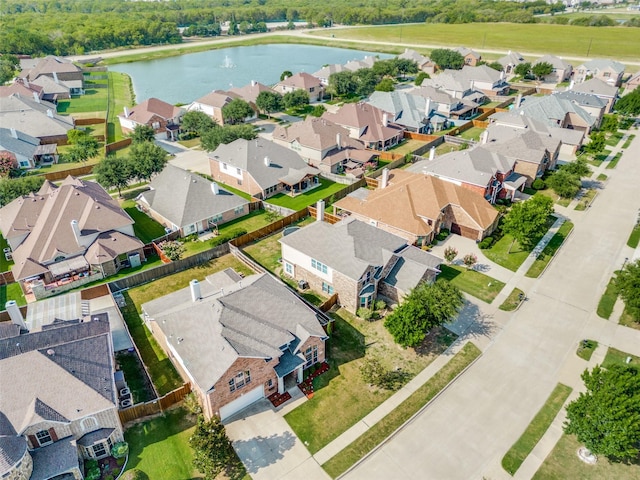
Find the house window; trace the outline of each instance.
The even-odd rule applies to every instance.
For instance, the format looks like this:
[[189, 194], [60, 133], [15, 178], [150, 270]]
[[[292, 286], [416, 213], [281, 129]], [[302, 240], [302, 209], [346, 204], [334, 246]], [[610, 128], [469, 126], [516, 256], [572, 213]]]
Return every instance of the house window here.
[[372, 296], [362, 296], [360, 297], [359, 298], [359, 306], [362, 308], [368, 308], [370, 305]]
[[239, 206], [235, 207], [234, 212], [235, 214], [239, 214], [244, 212], [244, 205]]
[[325, 283], [327, 282], [322, 282], [322, 291], [331, 295], [335, 294], [334, 293], [334, 289], [332, 285]]
[[40, 446], [44, 446], [53, 443], [53, 441], [50, 432], [47, 430], [43, 430], [36, 433], [36, 439], [37, 439]]
[[312, 267], [313, 268], [325, 274], [327, 274], [327, 266], [318, 261], [314, 260], [316, 259], [311, 259], [311, 263]]
[[242, 181], [241, 179], [237, 179], [237, 185], [242, 185]]
[[247, 371], [242, 372], [238, 372], [235, 377], [230, 380], [229, 383], [230, 391], [233, 392], [237, 389], [241, 388], [251, 382], [250, 371]]
[[152, 128], [156, 129], [160, 128], [160, 123], [158, 122], [153, 122], [152, 124]]
[[284, 262], [285, 273], [288, 275], [293, 276], [294, 276], [294, 266], [291, 264], [287, 262]]
[[222, 214], [218, 214], [214, 216], [210, 219], [210, 222], [217, 223], [218, 223], [222, 222], [223, 218]]
[[185, 233], [188, 234], [193, 233], [196, 229], [194, 224], [192, 224], [185, 227]]
[[317, 345], [315, 345], [308, 347], [305, 351], [305, 356], [306, 362], [304, 368], [307, 368], [314, 364], [318, 362], [318, 349]]
[[237, 175], [241, 175], [241, 170], [240, 168], [236, 168], [236, 171]]
[[227, 170], [227, 165], [226, 163], [222, 163], [222, 170]]
[[105, 456], [107, 453], [104, 443], [99, 443], [92, 446], [93, 455], [95, 458], [99, 458]]
[[315, 87], [310, 87], [309, 90], [310, 93], [313, 93], [315, 89]]

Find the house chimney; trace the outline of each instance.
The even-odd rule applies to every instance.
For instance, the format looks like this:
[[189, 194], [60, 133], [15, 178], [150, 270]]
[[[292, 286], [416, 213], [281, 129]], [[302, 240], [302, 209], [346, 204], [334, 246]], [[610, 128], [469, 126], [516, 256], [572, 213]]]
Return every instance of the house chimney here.
[[323, 200], [319, 200], [316, 204], [316, 220], [321, 223], [324, 219], [324, 215], [325, 203]]
[[219, 186], [217, 183], [213, 182], [211, 185], [211, 189], [214, 195], [218, 195], [219, 193]]
[[265, 166], [269, 167], [271, 166], [271, 162], [269, 157], [267, 156], [264, 157], [264, 162]]
[[388, 125], [388, 113], [385, 112], [384, 114], [383, 112], [382, 125], [385, 127], [389, 126]]
[[192, 302], [196, 302], [202, 298], [200, 285], [198, 280], [194, 279], [189, 282], [190, 287]]
[[49, 118], [53, 118], [54, 117], [53, 112], [53, 110], [51, 109], [47, 109], [47, 115]]
[[516, 109], [520, 108], [522, 100], [522, 93], [519, 93], [516, 99], [515, 109], [516, 107]]
[[342, 144], [341, 133], [337, 133], [336, 136], [336, 143], [337, 147], [339, 150], [342, 149]]
[[74, 219], [70, 223], [70, 224], [78, 245], [82, 245], [80, 240], [82, 235], [78, 224], [78, 221]]
[[380, 188], [383, 189], [387, 187], [388, 186], [389, 176], [389, 170], [388, 168], [384, 168], [382, 172], [382, 176], [380, 184]]
[[128, 118], [130, 113], [128, 107], [125, 106], [124, 109], [124, 114], [125, 118]]
[[57, 72], [53, 72], [53, 79], [55, 82], [55, 83], [59, 84], [60, 82], [58, 77]]
[[573, 90], [575, 83], [575, 81], [573, 80], [571, 80], [569, 85], [568, 90]]
[[429, 98], [426, 99], [425, 111], [425, 115], [428, 119], [429, 118], [431, 110], [431, 99]]
[[33, 98], [35, 102], [40, 103], [40, 98], [37, 92], [34, 91], [33, 94]]
[[501, 70], [500, 75], [500, 80], [503, 81], [505, 77], [505, 73], [504, 70]]
[[12, 127], [10, 129], [11, 137], [15, 138], [13, 139], [18, 139], [18, 135], [16, 129]]
[[10, 300], [5, 303], [5, 309], [9, 315], [13, 324], [17, 325], [23, 330], [27, 330], [27, 327], [24, 321], [24, 319], [19, 307], [18, 306], [16, 301]]
[[488, 138], [489, 134], [488, 130], [486, 130], [482, 133], [481, 138], [481, 142], [482, 144], [486, 144], [488, 142]]
[[436, 148], [432, 146], [429, 153], [429, 159], [430, 161], [434, 160], [435, 156]]
[[257, 85], [257, 82], [254, 80], [251, 81], [251, 86], [254, 87]]

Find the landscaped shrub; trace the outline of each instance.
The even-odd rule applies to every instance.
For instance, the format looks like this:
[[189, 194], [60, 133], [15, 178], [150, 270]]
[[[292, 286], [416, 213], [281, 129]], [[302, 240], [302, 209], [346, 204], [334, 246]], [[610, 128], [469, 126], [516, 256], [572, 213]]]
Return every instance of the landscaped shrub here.
[[210, 241], [210, 243], [213, 247], [221, 245], [231, 240], [239, 237], [247, 233], [247, 229], [238, 228], [222, 235], [217, 236]]
[[538, 178], [537, 178], [533, 181], [532, 185], [532, 188], [535, 190], [542, 190], [546, 188], [546, 184], [545, 183], [542, 179]]
[[85, 480], [97, 480], [101, 477], [101, 473], [100, 468], [96, 465], [95, 467], [88, 469], [86, 474], [85, 476]]
[[372, 317], [373, 313], [370, 309], [366, 308], [359, 308], [356, 313], [358, 317], [362, 318], [364, 320], [370, 320]]
[[185, 396], [183, 403], [185, 407], [189, 412], [193, 414], [198, 415], [202, 413], [202, 409], [197, 397], [195, 393], [191, 392]]
[[113, 474], [110, 474], [105, 476], [104, 475], [103, 480], [114, 480], [114, 478]]
[[117, 442], [112, 446], [111, 451], [111, 455], [115, 458], [117, 459], [125, 457], [128, 453], [129, 449], [128, 444], [127, 442]]
[[481, 249], [486, 249], [490, 248], [493, 244], [494, 239], [490, 236], [486, 236], [483, 240], [479, 242], [478, 247]]
[[181, 242], [173, 240], [175, 241], [167, 241], [161, 242], [158, 246], [169, 260], [174, 261], [180, 260], [185, 251], [184, 245]]
[[365, 383], [384, 389], [394, 391], [399, 389], [408, 380], [408, 375], [400, 370], [388, 370], [380, 363], [378, 359], [367, 356], [360, 368], [362, 377]]
[[126, 458], [122, 457], [123, 458], [118, 458], [116, 461], [117, 465], [121, 467], [123, 466], [126, 460]]
[[114, 479], [115, 478], [117, 478], [121, 470], [120, 468], [117, 468], [113, 470]]
[[442, 228], [440, 231], [436, 236], [436, 240], [438, 241], [442, 241], [446, 239], [449, 236], [450, 232], [448, 229]]
[[386, 302], [383, 300], [376, 300], [375, 305], [375, 307], [374, 307], [376, 311], [383, 310], [386, 308]]

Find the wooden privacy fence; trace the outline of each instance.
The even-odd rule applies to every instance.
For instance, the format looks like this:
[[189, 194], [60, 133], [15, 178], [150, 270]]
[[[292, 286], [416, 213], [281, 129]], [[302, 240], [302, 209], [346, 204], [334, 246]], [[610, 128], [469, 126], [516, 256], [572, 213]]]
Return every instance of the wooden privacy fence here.
[[103, 284], [81, 290], [81, 300], [89, 300], [107, 295], [111, 295], [108, 287], [106, 284]]
[[15, 279], [13, 275], [12, 271], [8, 271], [4, 272], [0, 272], [0, 285], [9, 285], [7, 284], [15, 283]]
[[229, 244], [235, 247], [239, 248], [254, 241], [270, 235], [303, 218], [308, 217], [308, 207], [301, 210], [276, 221], [260, 229], [243, 235], [231, 240]]
[[127, 147], [128, 146], [132, 143], [132, 139], [130, 138], [127, 138], [111, 143], [105, 145], [105, 155], [109, 155], [108, 154], [113, 152]]
[[338, 294], [334, 293], [331, 297], [318, 307], [321, 311], [325, 313], [329, 311], [334, 305], [338, 304], [339, 299], [338, 298]]
[[413, 139], [426, 142], [430, 142], [440, 137], [441, 136], [435, 135], [423, 134], [412, 132], [405, 131], [404, 134], [404, 138]]
[[144, 417], [152, 415], [160, 414], [165, 410], [183, 400], [186, 395], [191, 392], [191, 385], [187, 383], [182, 386], [157, 399], [147, 402], [134, 405], [128, 408], [119, 410], [118, 413], [122, 424]]
[[[340, 221], [344, 218], [339, 216], [329, 213], [324, 212], [324, 221], [330, 224], [334, 224], [339, 222]], [[316, 217], [317, 213], [317, 208], [312, 206], [307, 207], [309, 211], [309, 215], [313, 217]]]
[[76, 118], [75, 121], [75, 125], [78, 126], [84, 126], [88, 125], [101, 124], [105, 123], [106, 120], [103, 118]]
[[91, 173], [95, 165], [85, 165], [83, 166], [61, 171], [44, 173], [46, 179], [53, 182], [65, 179], [68, 175], [76, 176], [80, 176], [87, 175]]

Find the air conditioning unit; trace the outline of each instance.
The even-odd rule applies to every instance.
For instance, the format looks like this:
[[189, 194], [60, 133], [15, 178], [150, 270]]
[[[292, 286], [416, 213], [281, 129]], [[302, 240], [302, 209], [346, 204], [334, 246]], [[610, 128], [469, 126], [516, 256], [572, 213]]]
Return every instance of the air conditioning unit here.
[[133, 404], [131, 399], [125, 399], [120, 402], [120, 408], [127, 408], [132, 406]]
[[129, 388], [126, 387], [121, 389], [120, 388], [119, 395], [122, 397], [129, 395], [131, 393]]

